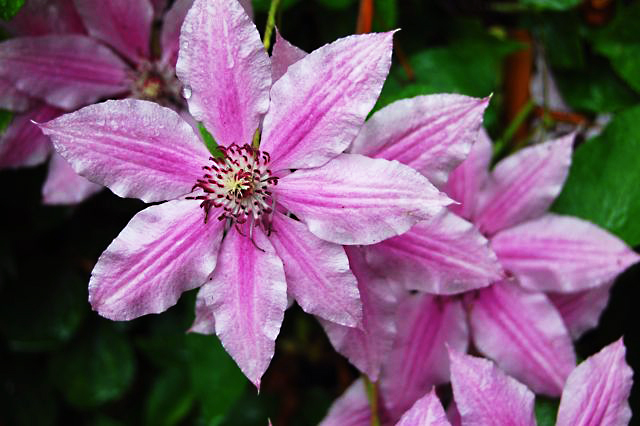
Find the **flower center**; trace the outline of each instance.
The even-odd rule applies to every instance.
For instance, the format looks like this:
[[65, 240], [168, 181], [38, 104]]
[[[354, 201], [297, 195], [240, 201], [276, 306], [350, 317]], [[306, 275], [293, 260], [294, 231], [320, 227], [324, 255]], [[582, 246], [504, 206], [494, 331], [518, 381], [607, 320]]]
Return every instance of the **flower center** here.
[[271, 158], [267, 152], [256, 150], [249, 145], [239, 146], [234, 144], [227, 147], [218, 147], [223, 153], [223, 157], [219, 158], [210, 157], [211, 164], [202, 167], [205, 171], [203, 178], [199, 179], [192, 189], [199, 188], [205, 194], [186, 198], [202, 200], [201, 205], [205, 212], [205, 223], [212, 208], [223, 209], [217, 220], [231, 219], [233, 223], [244, 223], [250, 220], [252, 224], [262, 219], [263, 215], [273, 213], [273, 200], [270, 188], [278, 183], [278, 178], [271, 175], [271, 171], [267, 168]]
[[140, 64], [132, 76], [133, 83], [131, 87], [132, 96], [138, 99], [154, 101], [166, 106], [174, 105], [180, 107], [184, 107], [184, 102], [180, 94], [182, 87], [175, 75], [175, 71], [170, 67], [154, 62], [145, 62]]

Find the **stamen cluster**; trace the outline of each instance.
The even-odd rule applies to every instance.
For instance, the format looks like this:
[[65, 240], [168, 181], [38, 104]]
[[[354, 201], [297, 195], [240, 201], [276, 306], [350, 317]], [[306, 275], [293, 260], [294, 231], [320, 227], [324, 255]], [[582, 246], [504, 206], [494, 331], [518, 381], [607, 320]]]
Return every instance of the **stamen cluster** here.
[[223, 154], [220, 158], [210, 157], [211, 164], [202, 167], [206, 172], [193, 188], [202, 190], [205, 194], [186, 198], [202, 200], [201, 206], [205, 212], [205, 223], [212, 208], [216, 209], [223, 208], [217, 220], [231, 219], [234, 224], [241, 224], [250, 220], [253, 225], [266, 214], [273, 213], [273, 199], [270, 187], [277, 184], [278, 180], [267, 167], [270, 161], [270, 156], [267, 152], [256, 150], [246, 143], [243, 147], [233, 144], [227, 147], [219, 147]]

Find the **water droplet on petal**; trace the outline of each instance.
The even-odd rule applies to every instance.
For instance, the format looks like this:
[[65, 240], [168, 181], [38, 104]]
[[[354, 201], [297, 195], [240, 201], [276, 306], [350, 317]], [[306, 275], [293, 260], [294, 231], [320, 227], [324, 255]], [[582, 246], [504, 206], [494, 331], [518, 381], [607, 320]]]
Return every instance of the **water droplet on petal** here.
[[192, 91], [191, 87], [187, 86], [184, 86], [183, 90], [183, 94], [184, 98], [188, 100], [192, 95]]

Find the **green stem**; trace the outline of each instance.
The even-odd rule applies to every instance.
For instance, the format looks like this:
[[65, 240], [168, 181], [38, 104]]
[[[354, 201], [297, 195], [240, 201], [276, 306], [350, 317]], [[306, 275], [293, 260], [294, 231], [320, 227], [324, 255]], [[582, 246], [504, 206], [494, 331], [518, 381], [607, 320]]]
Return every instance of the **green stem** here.
[[370, 426], [379, 426], [381, 425], [378, 413], [378, 387], [377, 382], [371, 382], [369, 378], [365, 375], [363, 375], [367, 396], [369, 401], [371, 414]]
[[534, 108], [535, 104], [533, 100], [529, 100], [521, 109], [516, 116], [510, 123], [500, 139], [494, 144], [494, 156], [510, 148], [510, 142], [519, 128], [527, 118]]
[[270, 6], [268, 14], [263, 43], [265, 48], [265, 50], [269, 51], [271, 44], [271, 39], [273, 30], [275, 26], [276, 16], [277, 11], [279, 6], [280, 0], [271, 0]]

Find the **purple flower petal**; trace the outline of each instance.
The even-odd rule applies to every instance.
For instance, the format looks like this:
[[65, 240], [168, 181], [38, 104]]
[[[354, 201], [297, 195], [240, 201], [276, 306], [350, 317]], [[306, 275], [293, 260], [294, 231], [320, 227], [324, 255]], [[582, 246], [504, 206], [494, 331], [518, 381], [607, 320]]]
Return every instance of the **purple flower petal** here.
[[548, 293], [547, 295], [562, 317], [564, 322], [567, 327], [572, 338], [576, 340], [586, 331], [597, 326], [600, 317], [608, 303], [610, 290], [613, 283], [608, 283], [589, 290], [572, 293]]
[[415, 403], [410, 410], [404, 413], [399, 422], [397, 422], [395, 426], [450, 426], [441, 403], [434, 391], [432, 390], [424, 396], [415, 402]]
[[31, 102], [29, 96], [21, 92], [14, 87], [12, 83], [1, 78], [0, 79], [0, 108], [9, 110], [23, 112], [28, 108]]
[[491, 235], [499, 231], [537, 217], [544, 213], [559, 193], [566, 179], [571, 160], [572, 146], [574, 133], [562, 138], [526, 148], [498, 163], [493, 171], [487, 186], [481, 195], [475, 215], [474, 223], [484, 232]]
[[472, 301], [470, 320], [474, 342], [479, 351], [496, 361], [502, 370], [524, 383], [534, 391], [551, 396], [559, 396], [566, 378], [575, 366], [575, 355], [570, 337], [560, 315], [543, 293], [529, 292], [519, 288], [515, 282], [504, 281], [478, 291], [478, 296]]
[[370, 426], [371, 422], [371, 410], [367, 396], [365, 386], [363, 379], [358, 379], [333, 403], [327, 415], [318, 426]]
[[432, 387], [449, 381], [449, 361], [446, 346], [461, 351], [467, 351], [469, 335], [465, 312], [460, 301], [452, 298], [441, 298], [419, 293], [406, 298], [397, 308], [396, 321], [399, 333], [383, 370], [381, 385], [386, 404], [395, 419], [404, 412], [419, 398]]
[[285, 275], [282, 262], [269, 241], [260, 228], [256, 228], [252, 240], [233, 229], [226, 236], [221, 248], [217, 267], [211, 276], [198, 293], [199, 305], [197, 322], [198, 328], [203, 329], [203, 315], [213, 314], [215, 326], [212, 325], [226, 350], [232, 356], [248, 379], [259, 389], [261, 379], [273, 356], [276, 338], [279, 332], [287, 302]]
[[287, 72], [275, 83], [271, 91], [271, 105], [264, 122], [263, 142], [260, 148], [269, 152], [273, 159], [271, 166], [273, 170], [308, 168], [320, 166], [345, 150], [356, 136], [379, 95], [390, 66], [393, 32], [383, 33], [350, 36], [319, 48], [288, 68]]
[[312, 233], [323, 239], [340, 244], [372, 244], [405, 232], [414, 224], [438, 214], [449, 202], [448, 198], [429, 183], [427, 179], [412, 169], [399, 163], [381, 159], [372, 159], [356, 154], [342, 154], [322, 167], [297, 171], [281, 179], [275, 189], [277, 201], [304, 220]]
[[276, 28], [276, 40], [273, 49], [271, 58], [272, 64], [272, 80], [274, 83], [282, 77], [286, 72], [289, 66], [297, 62], [307, 56], [307, 53], [290, 43], [281, 36], [280, 32]]
[[90, 106], [40, 125], [44, 133], [50, 136], [58, 152], [70, 162], [76, 172], [94, 182], [107, 186], [116, 194], [123, 197], [136, 197], [148, 202], [167, 200], [190, 192], [197, 179], [203, 176], [202, 167], [208, 164], [210, 155], [189, 124], [173, 111], [151, 102], [129, 99], [116, 101], [110, 101]]
[[136, 215], [100, 257], [93, 271], [89, 286], [89, 300], [93, 308], [103, 316], [115, 320], [129, 320], [150, 313], [160, 313], [175, 304], [182, 292], [195, 288], [203, 284], [216, 265], [217, 251], [225, 223], [214, 221], [205, 224], [203, 211], [195, 200], [176, 200], [147, 208]]
[[0, 168], [11, 168], [37, 165], [45, 161], [50, 152], [52, 147], [48, 137], [45, 136], [32, 121], [44, 121], [49, 120], [59, 115], [62, 111], [44, 104], [39, 104], [25, 112], [14, 116], [12, 121], [7, 129], [0, 136]]
[[149, 0], [75, 0], [78, 11], [90, 35], [109, 44], [117, 51], [135, 63], [145, 59], [150, 59], [150, 41], [154, 11], [153, 6]]
[[345, 326], [356, 326], [362, 319], [362, 308], [356, 279], [349, 268], [349, 262], [342, 246], [322, 240], [311, 234], [303, 223], [289, 218], [277, 212], [273, 218], [273, 231], [269, 237], [278, 255], [282, 259], [289, 292], [306, 312]]
[[71, 166], [58, 153], [54, 151], [51, 157], [47, 177], [42, 190], [43, 204], [54, 205], [76, 204], [81, 202], [100, 191], [103, 187], [91, 182], [75, 173]]
[[452, 387], [457, 408], [461, 416], [463, 426], [509, 425], [514, 426], [535, 426], [534, 407], [534, 395], [527, 387], [500, 371], [491, 361], [466, 355], [451, 349], [450, 354]]
[[382, 365], [386, 360], [393, 344], [396, 332], [395, 319], [396, 298], [390, 288], [390, 283], [385, 279], [373, 273], [366, 263], [359, 247], [346, 246], [345, 250], [349, 259], [349, 265], [357, 279], [362, 306], [363, 316], [362, 323], [358, 328], [348, 327], [327, 321], [320, 321], [332, 344], [338, 352], [347, 357], [353, 365], [368, 376], [370, 380], [377, 381]]
[[176, 0], [164, 16], [160, 38], [162, 50], [162, 61], [175, 67], [178, 56], [180, 31], [183, 23], [188, 11], [193, 4], [193, 0]]
[[407, 289], [414, 289], [436, 294], [455, 294], [486, 286], [502, 278], [502, 269], [487, 241], [472, 224], [447, 211], [430, 220], [418, 223], [407, 232], [401, 235], [387, 239], [378, 244], [365, 247], [366, 257], [371, 265], [404, 285]]
[[191, 114], [199, 121], [203, 121], [218, 143], [226, 146], [234, 143], [240, 145], [251, 143], [253, 136], [269, 106], [269, 91], [271, 84], [270, 59], [265, 51], [256, 27], [236, 0], [195, 0], [183, 24], [180, 39], [181, 45], [176, 70], [178, 76], [185, 86], [185, 93]]
[[108, 96], [112, 96], [126, 92], [130, 86], [127, 77], [128, 66], [108, 48], [85, 36], [77, 35], [61, 35], [59, 36], [25, 37], [11, 39], [0, 43], [0, 78], [12, 83], [16, 89], [31, 96], [39, 98], [54, 106], [69, 110], [91, 103]]
[[0, 23], [0, 27], [7, 29], [8, 33], [21, 36], [36, 36], [52, 34], [71, 34], [73, 33], [82, 34], [86, 33], [84, 26], [75, 6], [74, 0], [28, 0], [20, 10], [18, 14], [10, 21]]
[[412, 167], [424, 175], [437, 187], [442, 187], [447, 180], [450, 172], [464, 160], [477, 137], [481, 126], [483, 113], [489, 102], [489, 98], [479, 99], [458, 95], [441, 94], [435, 95], [420, 96], [395, 102], [375, 113], [365, 124], [352, 145], [351, 152], [366, 155], [370, 157], [396, 160]]
[[503, 266], [516, 277], [523, 286], [534, 290], [560, 292], [573, 292], [590, 289], [611, 281], [628, 267], [638, 261], [640, 257], [615, 236], [589, 222], [574, 217], [546, 214], [540, 218], [500, 232], [493, 237], [491, 244]]
[[448, 209], [466, 219], [472, 218], [476, 208], [479, 194], [486, 184], [489, 178], [489, 166], [492, 155], [492, 146], [489, 137], [484, 129], [481, 129], [478, 135], [478, 139], [473, 145], [467, 158], [449, 175], [449, 179], [445, 187], [445, 192], [453, 199], [462, 204], [451, 204]]
[[627, 425], [632, 417], [628, 399], [631, 391], [633, 371], [625, 362], [625, 348], [621, 338], [586, 360], [575, 369], [568, 378], [562, 395], [557, 418], [557, 426], [591, 425]]

